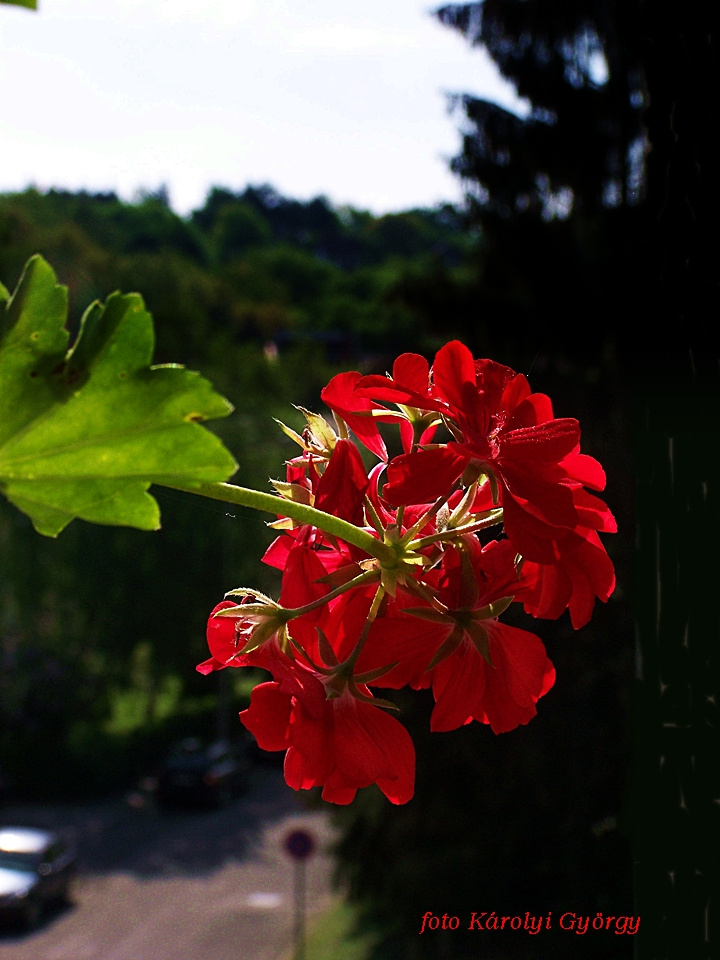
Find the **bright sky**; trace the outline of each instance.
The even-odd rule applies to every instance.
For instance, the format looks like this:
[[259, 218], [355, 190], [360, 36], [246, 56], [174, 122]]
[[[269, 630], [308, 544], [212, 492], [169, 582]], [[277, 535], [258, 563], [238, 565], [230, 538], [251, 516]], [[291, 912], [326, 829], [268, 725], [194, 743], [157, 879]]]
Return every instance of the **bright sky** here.
[[24, 189], [31, 182], [39, 188], [114, 190], [129, 200], [140, 187], [151, 190], [167, 183], [173, 207], [182, 214], [202, 205], [211, 185], [241, 190], [248, 184], [270, 183], [285, 196], [306, 200], [323, 193], [333, 204], [348, 204], [378, 213], [460, 199], [460, 186], [445, 162], [460, 149], [459, 115], [448, 115], [445, 92], [472, 92], [522, 112], [522, 105], [482, 51], [470, 49], [460, 35], [440, 25], [422, 0], [366, 0], [353, 4], [337, 0], [41, 0], [38, 13], [0, 4], [0, 192]]

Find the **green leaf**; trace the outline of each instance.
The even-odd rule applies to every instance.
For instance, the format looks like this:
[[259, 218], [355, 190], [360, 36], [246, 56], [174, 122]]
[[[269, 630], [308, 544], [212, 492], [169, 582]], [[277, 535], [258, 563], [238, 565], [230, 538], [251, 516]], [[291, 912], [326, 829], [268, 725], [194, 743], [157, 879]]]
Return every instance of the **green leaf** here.
[[38, 255], [29, 260], [0, 320], [0, 384], [0, 492], [29, 516], [38, 532], [55, 537], [75, 517], [98, 523], [152, 529], [159, 527], [159, 507], [147, 490], [152, 483], [189, 485], [225, 481], [238, 467], [219, 439], [199, 424], [202, 420], [226, 416], [233, 408], [204, 378], [177, 365], [150, 366], [154, 345], [152, 319], [138, 294], [112, 294], [104, 304], [95, 303], [84, 313], [78, 338], [68, 351], [67, 289], [58, 285], [52, 268]]
[[1, 3], [20, 6], [25, 7], [32, 10], [37, 10], [37, 0], [0, 0], [0, 4]]

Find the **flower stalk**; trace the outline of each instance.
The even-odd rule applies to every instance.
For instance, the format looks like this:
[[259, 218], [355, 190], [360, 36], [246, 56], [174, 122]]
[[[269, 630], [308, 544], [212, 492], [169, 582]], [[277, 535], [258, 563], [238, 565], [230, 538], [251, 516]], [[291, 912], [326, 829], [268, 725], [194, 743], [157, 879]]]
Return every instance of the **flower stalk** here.
[[188, 484], [164, 484], [164, 486], [235, 505], [243, 506], [260, 511], [288, 517], [300, 523], [314, 526], [331, 536], [337, 537], [386, 563], [394, 563], [397, 555], [392, 549], [366, 531], [342, 519], [308, 505], [285, 499], [275, 495], [227, 483], [213, 482]]

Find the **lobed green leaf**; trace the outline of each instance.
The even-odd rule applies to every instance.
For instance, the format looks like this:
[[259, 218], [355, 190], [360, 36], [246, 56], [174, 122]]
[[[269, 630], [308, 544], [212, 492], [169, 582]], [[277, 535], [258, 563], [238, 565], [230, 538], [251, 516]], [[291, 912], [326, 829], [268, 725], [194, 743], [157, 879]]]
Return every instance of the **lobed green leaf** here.
[[159, 508], [147, 489], [154, 483], [173, 485], [225, 481], [238, 467], [219, 439], [200, 425], [203, 420], [226, 416], [233, 408], [204, 378], [178, 365], [151, 366], [154, 338], [152, 319], [138, 294], [112, 294], [104, 304], [95, 303], [85, 312], [76, 342], [68, 349], [67, 290], [58, 284], [52, 268], [38, 255], [29, 260], [13, 295], [5, 300], [5, 315], [0, 314], [0, 491], [30, 518], [38, 531], [54, 537], [76, 517], [97, 523], [155, 529], [159, 526]]

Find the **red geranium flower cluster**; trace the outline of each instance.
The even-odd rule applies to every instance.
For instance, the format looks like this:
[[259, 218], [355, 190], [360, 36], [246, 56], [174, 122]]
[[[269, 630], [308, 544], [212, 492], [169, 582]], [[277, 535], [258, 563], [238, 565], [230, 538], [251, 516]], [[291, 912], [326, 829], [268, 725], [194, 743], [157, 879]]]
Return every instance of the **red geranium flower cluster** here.
[[[532, 393], [525, 377], [492, 360], [475, 360], [465, 346], [455, 340], [438, 351], [431, 369], [420, 355], [404, 354], [395, 361], [391, 377], [348, 372], [332, 378], [321, 397], [335, 416], [337, 430], [317, 414], [303, 411], [308, 424], [302, 436], [281, 425], [302, 449], [287, 465], [286, 480], [277, 482], [279, 535], [263, 559], [283, 572], [278, 603], [247, 587], [233, 591], [213, 610], [207, 627], [211, 658], [197, 668], [204, 673], [227, 667], [261, 666], [274, 678], [257, 686], [240, 718], [265, 750], [285, 750], [285, 777], [293, 788], [323, 787], [322, 798], [337, 803], [351, 803], [357, 789], [375, 783], [393, 803], [405, 803], [414, 793], [414, 747], [391, 702], [378, 697], [377, 688], [431, 688], [435, 703], [430, 728], [448, 732], [476, 719], [500, 734], [528, 722], [556, 676], [539, 637], [499, 619], [513, 601], [534, 617], [557, 618], [567, 609], [575, 629], [588, 622], [596, 597], [605, 602], [614, 589], [614, 570], [597, 533], [615, 531], [614, 519], [604, 502], [587, 490], [602, 491], [606, 479], [598, 462], [580, 451], [580, 427], [575, 419], [554, 417], [549, 397]], [[398, 424], [403, 452], [390, 459], [378, 424]], [[312, 522], [302, 522], [283, 514], [283, 503], [305, 504]], [[350, 431], [379, 461], [368, 470]], [[346, 540], [328, 518], [338, 518]]]

